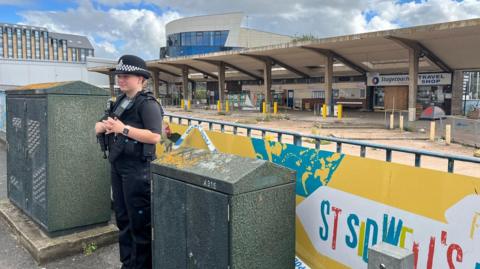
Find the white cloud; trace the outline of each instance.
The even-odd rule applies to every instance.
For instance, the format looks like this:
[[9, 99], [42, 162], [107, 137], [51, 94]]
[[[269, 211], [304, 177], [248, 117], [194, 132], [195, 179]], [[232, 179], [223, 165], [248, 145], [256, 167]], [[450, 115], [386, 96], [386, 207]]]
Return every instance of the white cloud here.
[[[89, 36], [95, 44], [98, 56], [109, 57], [117, 57], [123, 53], [136, 53], [148, 58], [158, 58], [159, 48], [165, 45], [165, 32], [164, 25], [170, 21], [185, 16], [201, 15], [243, 11], [249, 18], [243, 23], [252, 28], [284, 34], [295, 35], [312, 34], [318, 37], [334, 36], [380, 30], [480, 17], [480, 0], [466, 0], [459, 2], [455, 0], [424, 0], [420, 2], [411, 1], [406, 3], [401, 3], [395, 0], [294, 0], [245, 0], [241, 1], [231, 0], [79, 0], [79, 6], [74, 9], [53, 12], [33, 11], [23, 13], [25, 23], [47, 27], [55, 31], [77, 33]], [[159, 15], [148, 9], [126, 9], [125, 4], [142, 6], [155, 5], [164, 12]], [[98, 7], [98, 4], [108, 9], [104, 10]]]
[[168, 11], [160, 15], [155, 14], [154, 12], [146, 9], [132, 9], [124, 10], [113, 8], [106, 10], [97, 9], [90, 1], [84, 0], [79, 2], [79, 6], [74, 9], [69, 9], [65, 11], [28, 11], [21, 14], [24, 19], [22, 23], [39, 26], [43, 26], [54, 32], [79, 34], [87, 36], [93, 44], [96, 50], [96, 56], [111, 58], [117, 58], [122, 54], [131, 53], [140, 55], [147, 59], [155, 59], [159, 57], [159, 48], [165, 44], [165, 24], [174, 19], [180, 18], [178, 12]]
[[460, 2], [453, 0], [431, 0], [419, 3], [412, 2], [402, 5], [397, 4], [387, 9], [386, 12], [381, 12], [380, 16], [385, 18], [390, 21], [395, 20], [400, 21], [403, 26], [408, 26], [435, 23], [458, 20], [476, 18], [480, 17], [480, 1], [476, 0], [467, 0]]
[[119, 53], [114, 44], [111, 43], [107, 41], [102, 41], [104, 42], [96, 43], [97, 47], [98, 48], [103, 51], [109, 54], [114, 55], [118, 54]]
[[138, 4], [142, 2], [142, 0], [96, 0], [96, 2], [104, 5], [111, 6], [120, 6], [126, 4]]
[[[301, 0], [292, 1], [288, 0], [266, 0], [262, 1], [254, 0], [235, 1], [215, 0], [144, 0], [144, 2], [154, 3], [162, 8], [168, 7], [178, 11], [184, 16], [239, 11], [244, 11], [249, 17], [248, 21], [249, 27], [258, 28], [263, 30], [293, 35], [310, 34], [320, 37], [341, 35], [425, 24], [480, 17], [480, 0], [466, 0], [462, 1], [452, 0], [424, 0], [419, 3], [413, 1], [403, 4], [395, 0]], [[367, 10], [377, 15], [367, 20], [364, 15]]]

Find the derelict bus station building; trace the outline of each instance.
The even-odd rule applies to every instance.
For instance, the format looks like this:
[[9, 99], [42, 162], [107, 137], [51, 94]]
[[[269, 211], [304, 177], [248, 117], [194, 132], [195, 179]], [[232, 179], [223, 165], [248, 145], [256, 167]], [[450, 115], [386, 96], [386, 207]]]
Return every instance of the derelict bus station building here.
[[[187, 18], [171, 22], [166, 27], [168, 46], [161, 48], [160, 59], [147, 61], [147, 66], [152, 73], [154, 94], [160, 97], [178, 95], [187, 100], [192, 100], [192, 92], [199, 83], [205, 83], [208, 92], [223, 103], [228, 95], [234, 93], [247, 93], [254, 102], [260, 99], [271, 105], [275, 102], [291, 108], [310, 109], [317, 104], [327, 104], [331, 112], [335, 104], [367, 110], [393, 110], [408, 111], [408, 121], [416, 120], [423, 109], [432, 104], [443, 109], [447, 115], [462, 115], [465, 96], [464, 72], [480, 72], [480, 19], [465, 20], [406, 28], [300, 41], [284, 36], [249, 29], [241, 28], [242, 14], [235, 13]], [[110, 82], [113, 88], [114, 79], [110, 72], [114, 66], [105, 66], [88, 69], [92, 71], [110, 75]], [[474, 98], [478, 98], [478, 89]]]

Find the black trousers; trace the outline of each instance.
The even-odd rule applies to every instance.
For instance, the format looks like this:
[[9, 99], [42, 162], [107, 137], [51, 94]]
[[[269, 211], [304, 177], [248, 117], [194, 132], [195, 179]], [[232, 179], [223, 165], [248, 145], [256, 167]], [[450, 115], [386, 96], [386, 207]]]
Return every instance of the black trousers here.
[[151, 236], [150, 188], [150, 162], [146, 162], [139, 160], [121, 156], [111, 164], [111, 172], [112, 188], [116, 221], [119, 231], [119, 239], [120, 259], [125, 269], [148, 269], [152, 268]]

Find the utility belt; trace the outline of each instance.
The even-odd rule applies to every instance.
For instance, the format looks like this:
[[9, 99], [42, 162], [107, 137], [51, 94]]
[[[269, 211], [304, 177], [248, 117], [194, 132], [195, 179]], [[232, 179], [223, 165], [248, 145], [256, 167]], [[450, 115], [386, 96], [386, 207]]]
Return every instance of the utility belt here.
[[121, 134], [108, 134], [109, 147], [109, 151], [108, 160], [112, 163], [121, 155], [134, 159], [139, 159], [143, 161], [153, 161], [155, 158], [155, 144], [148, 144], [139, 142], [133, 139], [131, 139]]

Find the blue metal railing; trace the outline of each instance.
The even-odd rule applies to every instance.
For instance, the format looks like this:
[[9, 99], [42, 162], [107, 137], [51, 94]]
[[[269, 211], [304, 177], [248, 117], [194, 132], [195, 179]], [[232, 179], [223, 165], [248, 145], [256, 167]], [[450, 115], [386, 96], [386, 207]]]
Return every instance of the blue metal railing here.
[[168, 117], [170, 123], [176, 119], [178, 124], [182, 124], [185, 119], [188, 125], [192, 125], [192, 122], [197, 122], [197, 124], [208, 123], [209, 130], [213, 130], [215, 125], [220, 126], [220, 131], [225, 133], [225, 127], [228, 126], [233, 128], [233, 134], [238, 134], [238, 129], [245, 129], [248, 137], [251, 137], [253, 131], [260, 131], [263, 139], [268, 133], [277, 134], [277, 142], [282, 142], [282, 138], [286, 136], [291, 136], [293, 139], [293, 145], [302, 146], [302, 139], [306, 138], [314, 140], [316, 149], [320, 149], [321, 141], [328, 141], [336, 144], [336, 153], [342, 153], [342, 145], [350, 145], [360, 147], [360, 156], [365, 157], [367, 148], [386, 150], [385, 161], [392, 162], [392, 152], [398, 152], [405, 153], [414, 155], [415, 159], [414, 165], [417, 167], [421, 167], [421, 160], [423, 156], [433, 157], [446, 160], [448, 161], [447, 170], [450, 174], [454, 172], [454, 163], [457, 161], [480, 164], [480, 158], [468, 157], [442, 153], [424, 150], [420, 150], [403, 147], [392, 146], [388, 146], [380, 144], [339, 138], [316, 135], [303, 134], [295, 132], [272, 129], [222, 121], [197, 118], [193, 117], [165, 113], [165, 117]]

